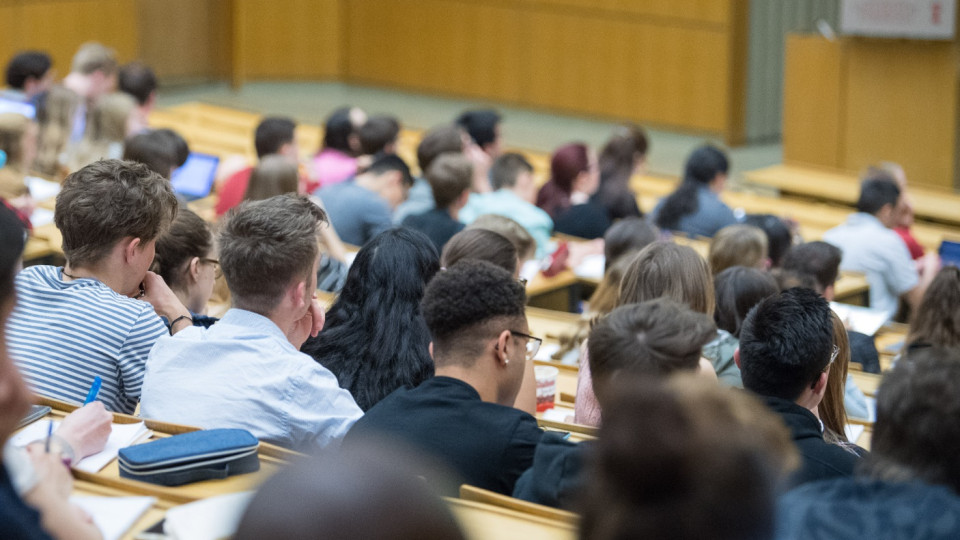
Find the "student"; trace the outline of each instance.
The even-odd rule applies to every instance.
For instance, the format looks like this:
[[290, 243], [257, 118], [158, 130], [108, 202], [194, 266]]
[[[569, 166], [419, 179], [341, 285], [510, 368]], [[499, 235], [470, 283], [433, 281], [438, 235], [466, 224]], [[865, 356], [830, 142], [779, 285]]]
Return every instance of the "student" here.
[[358, 107], [343, 107], [332, 112], [325, 122], [322, 148], [317, 153], [312, 162], [312, 178], [315, 184], [320, 187], [327, 187], [344, 181], [354, 176], [357, 172], [357, 162], [356, 157], [361, 154], [361, 149], [358, 131], [367, 121], [366, 113]]
[[434, 208], [434, 202], [429, 183], [422, 175], [439, 155], [449, 152], [465, 152], [467, 136], [460, 127], [452, 125], [443, 125], [432, 128], [425, 133], [417, 147], [417, 162], [421, 172], [420, 176], [416, 177], [406, 200], [397, 207], [393, 219], [394, 223], [399, 224], [408, 216], [421, 214]]
[[403, 226], [411, 228], [423, 233], [429, 237], [439, 252], [450, 238], [464, 228], [464, 224], [458, 221], [458, 214], [466, 203], [469, 195], [473, 171], [471, 162], [461, 154], [447, 153], [439, 156], [428, 168], [425, 175], [431, 187], [435, 203], [434, 209], [423, 214], [410, 216], [404, 219]]
[[720, 540], [770, 539], [775, 526], [775, 499], [784, 478], [796, 462], [796, 453], [781, 423], [750, 396], [718, 387], [693, 376], [682, 376], [661, 384], [653, 380], [627, 381], [616, 386], [604, 405], [609, 411], [585, 468], [586, 488], [582, 494], [580, 539], [601, 540], [616, 538], [669, 538], [679, 540], [715, 539]]
[[[147, 271], [153, 261], [156, 240], [166, 229], [176, 214], [177, 202], [168, 182], [141, 164], [103, 159], [68, 176], [56, 201], [55, 223], [63, 237], [64, 267], [30, 266], [17, 275], [18, 304], [7, 324], [8, 349], [33, 390], [40, 395], [74, 403], [83, 403], [95, 376], [103, 378], [99, 398], [109, 410], [130, 414], [136, 409], [148, 353], [159, 337], [182, 330], [191, 324], [189, 312], [159, 276]], [[162, 322], [161, 316], [171, 322], [169, 327]]]
[[6, 66], [5, 79], [8, 87], [0, 93], [6, 99], [37, 105], [40, 96], [49, 90], [53, 83], [55, 72], [52, 68], [52, 60], [47, 53], [40, 51], [24, 51], [15, 55]]
[[779, 504], [777, 538], [788, 540], [813, 537], [826, 530], [832, 538], [840, 540], [868, 538], [898, 538], [951, 539], [960, 536], [960, 471], [956, 457], [960, 451], [960, 433], [956, 419], [960, 413], [960, 356], [956, 349], [932, 347], [910, 352], [883, 380], [877, 395], [877, 417], [872, 436], [872, 450], [855, 478], [845, 477], [804, 485], [784, 495]]
[[502, 141], [500, 125], [502, 118], [499, 113], [491, 109], [476, 110], [465, 111], [455, 120], [455, 124], [464, 129], [476, 145], [493, 160], [497, 159], [502, 153]]
[[644, 215], [637, 203], [637, 194], [630, 188], [630, 181], [634, 175], [641, 172], [645, 166], [648, 147], [648, 140], [643, 128], [632, 124], [619, 127], [602, 148], [598, 159], [600, 171], [600, 186], [593, 198], [594, 202], [605, 208], [611, 221], [632, 217], [640, 218]]
[[482, 229], [492, 231], [508, 239], [514, 246], [517, 252], [518, 260], [518, 272], [524, 263], [534, 258], [536, 253], [537, 245], [534, 239], [520, 223], [508, 217], [495, 214], [484, 214], [478, 216], [465, 230]]
[[720, 149], [707, 145], [698, 148], [688, 157], [682, 181], [675, 191], [658, 203], [651, 215], [653, 222], [661, 229], [681, 232], [693, 236], [711, 237], [719, 230], [737, 221], [731, 209], [719, 199], [719, 195], [726, 185], [730, 165], [726, 156]]
[[210, 327], [218, 319], [204, 315], [216, 281], [222, 274], [213, 241], [213, 236], [207, 224], [198, 216], [187, 208], [180, 208], [170, 227], [157, 240], [153, 268], [187, 308], [190, 312], [194, 326]]
[[34, 206], [26, 181], [27, 175], [36, 156], [37, 146], [37, 125], [23, 115], [12, 113], [0, 113], [0, 150], [6, 153], [6, 163], [0, 170], [0, 198], [8, 202], [27, 217], [31, 214]]
[[149, 116], [155, 105], [158, 85], [156, 77], [152, 69], [142, 62], [131, 62], [119, 68], [118, 85], [118, 90], [134, 97], [137, 103], [136, 116], [141, 126], [147, 127]]
[[296, 163], [284, 156], [276, 155], [268, 155], [263, 158], [251, 172], [243, 200], [262, 200], [278, 195], [290, 193], [297, 193], [299, 188], [299, 176]]
[[[644, 302], [663, 297], [670, 299], [708, 317], [713, 314], [715, 301], [712, 281], [706, 261], [691, 248], [670, 243], [658, 243], [649, 245], [638, 253], [627, 266], [620, 287], [618, 306]], [[593, 389], [589, 345], [581, 350], [575, 405], [575, 423], [595, 426], [600, 424], [600, 409]], [[700, 370], [704, 376], [717, 379], [709, 360], [701, 359]]]
[[901, 297], [914, 309], [918, 308], [924, 292], [939, 268], [939, 258], [934, 254], [930, 254], [915, 264], [901, 238], [891, 229], [895, 226], [902, 199], [901, 191], [892, 178], [884, 175], [866, 178], [861, 184], [861, 190], [857, 205], [857, 213], [851, 215], [845, 223], [824, 233], [823, 240], [840, 248], [843, 253], [840, 269], [865, 272], [870, 288], [870, 307], [885, 312], [892, 318], [897, 312], [898, 302]]
[[945, 266], [938, 273], [926, 291], [922, 301], [915, 314], [907, 340], [907, 348], [919, 348], [933, 346], [949, 348], [960, 348], [960, 270], [955, 266]]
[[903, 195], [897, 213], [898, 214], [894, 231], [901, 237], [908, 249], [912, 258], [917, 261], [923, 257], [924, 249], [915, 238], [910, 230], [914, 222], [914, 205], [912, 199], [907, 191], [907, 179], [904, 169], [899, 164], [892, 162], [882, 162], [876, 166], [871, 166], [865, 176], [873, 176], [884, 172], [895, 180]]
[[848, 449], [858, 455], [865, 451], [852, 443], [847, 438], [845, 430], [848, 420], [845, 404], [845, 388], [848, 383], [848, 372], [851, 353], [849, 340], [843, 322], [835, 312], [831, 311], [831, 316], [833, 327], [834, 344], [838, 350], [837, 358], [829, 367], [827, 387], [818, 409], [818, 416], [824, 426], [824, 440], [832, 444], [836, 444]]
[[423, 458], [391, 446], [379, 445], [374, 441], [343, 452], [325, 452], [318, 456], [299, 461], [275, 475], [261, 486], [240, 519], [234, 540], [256, 540], [266, 538], [304, 539], [317, 537], [346, 539], [417, 540], [463, 540], [464, 536], [448, 505], [419, 478], [407, 473]]
[[155, 172], [166, 178], [171, 178], [173, 171], [184, 164], [189, 154], [189, 149], [185, 140], [174, 131], [167, 129], [160, 130], [147, 130], [128, 137], [124, 142], [123, 159], [142, 163]]
[[344, 242], [361, 247], [378, 234], [392, 226], [391, 213], [406, 197], [407, 192], [413, 184], [413, 179], [407, 166], [397, 155], [385, 155], [380, 157], [364, 172], [356, 176], [353, 180], [336, 184], [322, 188], [315, 193], [322, 201], [329, 213], [331, 225]]
[[440, 264], [443, 269], [450, 268], [461, 260], [481, 260], [489, 262], [506, 270], [517, 278], [519, 271], [519, 262], [516, 248], [512, 242], [502, 235], [493, 231], [484, 229], [468, 229], [454, 235], [444, 248], [441, 255]]
[[466, 205], [459, 214], [460, 220], [469, 225], [482, 215], [491, 214], [506, 216], [518, 222], [536, 241], [536, 257], [540, 258], [546, 255], [546, 251], [553, 229], [553, 220], [546, 212], [535, 205], [537, 191], [532, 166], [523, 155], [516, 153], [506, 153], [496, 159], [490, 169], [490, 179], [492, 191], [488, 193], [475, 193], [470, 196]]
[[[254, 134], [254, 141], [258, 160], [262, 160], [267, 156], [276, 155], [284, 157], [294, 164], [298, 163], [299, 155], [299, 150], [295, 134], [296, 123], [292, 120], [284, 117], [266, 117], [258, 125]], [[249, 167], [235, 173], [224, 181], [217, 189], [218, 199], [215, 211], [218, 218], [237, 205], [242, 201], [248, 186], [253, 167]]]
[[590, 197], [597, 191], [599, 184], [599, 177], [595, 155], [582, 143], [573, 143], [561, 147], [555, 151], [551, 159], [551, 176], [549, 181], [542, 186], [537, 196], [537, 205], [552, 217], [555, 231], [585, 239], [601, 238], [610, 225], [610, 221], [604, 209], [590, 202]]
[[396, 117], [388, 115], [375, 115], [368, 118], [366, 122], [360, 127], [357, 133], [361, 155], [371, 157], [381, 153], [390, 154], [396, 153], [397, 142], [401, 129], [400, 123]]
[[63, 86], [75, 93], [79, 98], [79, 103], [76, 109], [69, 140], [72, 143], [77, 143], [82, 139], [86, 132], [87, 111], [101, 97], [114, 91], [117, 81], [117, 63], [115, 51], [95, 42], [86, 42], [79, 47], [72, 60], [71, 71], [63, 80]]
[[[354, 438], [376, 434], [393, 437], [454, 470], [465, 483], [504, 494], [512, 493], [516, 479], [531, 465], [534, 449], [542, 434], [533, 416], [512, 407], [529, 361], [539, 347], [540, 339], [530, 336], [525, 314], [525, 288], [505, 270], [483, 261], [462, 261], [455, 266], [437, 274], [427, 287], [422, 304], [423, 314], [432, 337], [431, 350], [437, 374], [413, 389], [400, 388], [375, 405], [352, 429], [344, 443], [346, 449]], [[428, 471], [413, 472], [429, 475]]]
[[778, 216], [770, 214], [749, 214], [743, 219], [743, 224], [757, 227], [763, 231], [766, 237], [767, 249], [767, 256], [770, 268], [779, 268], [783, 257], [793, 244], [794, 238], [794, 230], [797, 226], [795, 222], [786, 220]]
[[318, 257], [317, 228], [326, 221], [323, 211], [304, 196], [284, 195], [261, 201], [246, 202], [233, 211], [222, 226], [218, 238], [221, 266], [232, 297], [232, 306], [218, 322], [208, 328], [191, 327], [174, 337], [161, 339], [151, 351], [143, 387], [141, 413], [143, 417], [208, 428], [245, 428], [259, 439], [296, 450], [311, 451], [337, 442], [362, 413], [348, 392], [338, 387], [335, 376], [298, 349], [309, 336], [316, 336], [324, 322], [323, 312], [314, 298]]
[[413, 388], [434, 375], [434, 365], [429, 353], [430, 336], [419, 307], [425, 287], [439, 269], [438, 254], [429, 239], [417, 231], [399, 228], [385, 231], [375, 237], [359, 251], [349, 270], [346, 282], [336, 301], [327, 313], [325, 327], [315, 338], [309, 338], [300, 349], [335, 375], [341, 387], [348, 390], [362, 410], [367, 411], [399, 387]]
[[763, 300], [747, 315], [742, 324], [739, 349], [735, 357], [740, 368], [744, 388], [760, 396], [769, 408], [785, 421], [801, 454], [802, 468], [791, 477], [791, 485], [851, 475], [859, 460], [858, 456], [824, 440], [822, 425], [817, 416], [817, 409], [826, 390], [829, 366], [840, 352], [834, 345], [831, 312], [826, 301], [815, 292], [808, 289], [793, 288]]
[[101, 159], [120, 159], [123, 155], [123, 144], [126, 137], [141, 130], [134, 115], [136, 103], [132, 97], [123, 93], [112, 93], [99, 98], [92, 107], [83, 138], [71, 152], [66, 165], [73, 171]]
[[770, 267], [770, 259], [768, 255], [767, 238], [759, 228], [749, 225], [737, 225], [724, 226], [710, 241], [708, 259], [713, 274], [718, 275], [727, 268], [739, 266], [764, 270]]
[[81, 105], [79, 96], [63, 86], [55, 85], [41, 98], [37, 113], [37, 120], [39, 124], [39, 136], [37, 156], [33, 167], [40, 173], [57, 179], [62, 178], [71, 171], [66, 169], [71, 132], [77, 109]]
[[716, 275], [714, 282], [716, 297], [716, 306], [714, 316], [718, 329], [718, 336], [703, 347], [703, 356], [711, 361], [721, 383], [730, 386], [742, 388], [741, 373], [734, 360], [734, 354], [739, 345], [738, 341], [742, 323], [750, 309], [762, 300], [779, 292], [776, 281], [767, 273], [754, 268], [739, 266], [733, 266]]
[[618, 221], [611, 226], [604, 235], [604, 246], [605, 270], [608, 270], [619, 261], [633, 256], [648, 245], [656, 241], [659, 237], [659, 231], [646, 221], [636, 217], [628, 217]]

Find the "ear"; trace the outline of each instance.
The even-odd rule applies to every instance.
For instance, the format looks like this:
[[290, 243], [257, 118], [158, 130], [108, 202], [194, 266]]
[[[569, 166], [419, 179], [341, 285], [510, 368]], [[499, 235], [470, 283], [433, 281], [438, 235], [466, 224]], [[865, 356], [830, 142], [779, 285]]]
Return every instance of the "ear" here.
[[825, 393], [827, 385], [828, 379], [828, 371], [822, 372], [813, 384], [812, 387], [813, 392], [818, 396], [822, 398]]
[[511, 335], [509, 330], [504, 330], [498, 335], [496, 346], [495, 344], [496, 359], [498, 367], [505, 367], [509, 362], [509, 357], [507, 351], [507, 346], [510, 340]]
[[471, 192], [469, 188], [459, 196], [455, 202], [455, 207], [459, 209], [465, 207], [468, 201]]
[[738, 369], [742, 369], [741, 367], [741, 363], [740, 352], [739, 347], [735, 349], [733, 357], [736, 365]]
[[834, 300], [835, 296], [835, 286], [836, 285], [832, 284], [824, 289], [823, 296], [828, 302]]
[[196, 283], [199, 279], [200, 258], [194, 257], [189, 261], [188, 268], [188, 273], [192, 280]]
[[306, 281], [298, 281], [288, 289], [288, 295], [290, 295], [290, 299], [291, 305], [294, 309], [299, 310], [305, 306], [307, 301], [308, 296], [305, 295], [306, 289]]
[[125, 263], [132, 263], [138, 254], [142, 246], [142, 242], [140, 238], [127, 237], [120, 241], [122, 248]]
[[434, 343], [431, 341], [428, 345], [428, 352], [431, 359], [434, 359]]

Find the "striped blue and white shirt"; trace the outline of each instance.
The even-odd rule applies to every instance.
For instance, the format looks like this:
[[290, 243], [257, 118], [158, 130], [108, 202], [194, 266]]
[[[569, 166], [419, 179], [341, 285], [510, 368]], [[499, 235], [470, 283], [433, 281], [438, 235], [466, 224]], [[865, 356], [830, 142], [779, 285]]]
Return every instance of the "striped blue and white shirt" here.
[[168, 330], [149, 303], [120, 295], [98, 280], [86, 278], [69, 281], [63, 281], [60, 267], [34, 266], [23, 270], [16, 278], [17, 305], [7, 323], [7, 342], [11, 356], [32, 389], [40, 395], [73, 403], [82, 403], [96, 376], [102, 377], [102, 387], [98, 398], [111, 412], [133, 413], [140, 396], [146, 361], [150, 350], [159, 337], [167, 334]]

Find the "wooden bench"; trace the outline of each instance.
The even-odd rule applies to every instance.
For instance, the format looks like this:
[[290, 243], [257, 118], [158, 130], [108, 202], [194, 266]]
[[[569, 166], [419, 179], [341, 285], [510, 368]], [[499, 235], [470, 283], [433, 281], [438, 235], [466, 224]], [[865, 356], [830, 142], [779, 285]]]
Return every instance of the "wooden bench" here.
[[467, 484], [462, 484], [459, 491], [460, 498], [464, 500], [487, 504], [516, 511], [528, 515], [552, 520], [573, 526], [579, 526], [580, 517], [574, 513], [526, 501]]

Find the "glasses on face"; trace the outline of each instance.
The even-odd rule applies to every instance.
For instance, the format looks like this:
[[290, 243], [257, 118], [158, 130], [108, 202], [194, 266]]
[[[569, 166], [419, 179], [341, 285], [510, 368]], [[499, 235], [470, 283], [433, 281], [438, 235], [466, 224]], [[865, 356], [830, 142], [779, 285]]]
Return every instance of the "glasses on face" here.
[[529, 281], [525, 278], [521, 278], [523, 277], [517, 279], [517, 280], [520, 285], [525, 288], [528, 282]]
[[215, 274], [215, 279], [219, 279], [223, 276], [221, 266], [219, 260], [210, 258], [199, 258], [200, 262], [205, 263], [211, 264], [214, 266]]
[[523, 333], [510, 330], [511, 334], [526, 339], [526, 353], [527, 359], [533, 359], [536, 355], [542, 343], [542, 339]]

